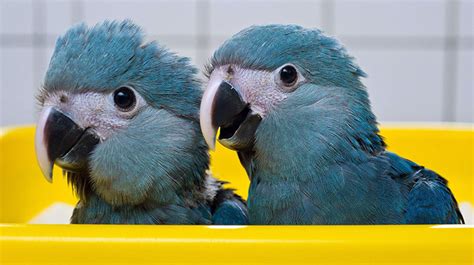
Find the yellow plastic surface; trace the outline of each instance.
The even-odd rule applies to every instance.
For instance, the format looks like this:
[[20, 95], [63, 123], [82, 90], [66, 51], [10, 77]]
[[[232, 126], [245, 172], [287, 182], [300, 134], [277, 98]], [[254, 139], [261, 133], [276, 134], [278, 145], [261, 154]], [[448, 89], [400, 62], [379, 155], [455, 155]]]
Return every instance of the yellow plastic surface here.
[[[371, 264], [375, 263], [394, 264], [474, 264], [474, 226], [457, 225], [381, 226], [254, 226], [244, 227], [192, 226], [127, 226], [105, 225], [30, 225], [25, 223], [54, 202], [75, 203], [76, 199], [57, 168], [55, 169], [53, 184], [47, 183], [41, 175], [34, 156], [33, 139], [34, 131], [33, 127], [0, 129], [0, 224], [0, 254], [1, 264], [221, 264], [227, 263], [240, 264]], [[459, 126], [437, 126], [433, 127], [387, 126], [382, 130], [390, 149], [438, 172], [450, 181], [450, 186], [459, 202], [468, 202], [474, 205], [473, 183], [474, 171], [474, 131], [471, 125]], [[218, 145], [216, 152], [212, 154], [212, 171], [218, 177], [232, 182], [231, 186], [246, 198], [248, 180], [234, 153]]]

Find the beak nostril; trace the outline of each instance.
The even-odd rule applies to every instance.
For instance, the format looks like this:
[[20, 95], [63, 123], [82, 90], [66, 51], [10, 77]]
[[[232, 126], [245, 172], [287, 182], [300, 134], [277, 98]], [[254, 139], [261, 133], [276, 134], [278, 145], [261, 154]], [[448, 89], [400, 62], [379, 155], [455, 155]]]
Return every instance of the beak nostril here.
[[234, 74], [234, 70], [233, 70], [232, 66], [229, 65], [227, 70], [227, 74], [230, 76], [232, 76]]
[[68, 102], [68, 98], [65, 94], [61, 94], [59, 99], [61, 103], [67, 103]]

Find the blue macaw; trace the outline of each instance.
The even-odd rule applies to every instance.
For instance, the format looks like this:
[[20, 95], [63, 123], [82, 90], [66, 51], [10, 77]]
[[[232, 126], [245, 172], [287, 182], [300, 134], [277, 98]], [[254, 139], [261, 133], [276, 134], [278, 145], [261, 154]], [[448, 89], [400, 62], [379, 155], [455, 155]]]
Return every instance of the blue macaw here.
[[38, 161], [43, 173], [48, 180], [52, 182], [52, 165], [56, 164], [63, 169], [68, 181], [78, 194], [79, 200], [71, 218], [71, 223], [156, 224], [247, 224], [248, 218], [245, 202], [231, 190], [223, 188], [223, 182], [214, 179], [207, 171], [209, 164], [208, 148], [200, 130], [198, 114], [202, 91], [196, 75], [197, 70], [191, 66], [188, 58], [180, 57], [154, 42], [146, 43], [140, 28], [129, 21], [115, 22], [106, 21], [90, 28], [83, 24], [73, 27], [58, 39], [38, 99], [42, 110], [37, 126], [35, 143]]
[[294, 25], [266, 25], [247, 28], [233, 36], [216, 50], [207, 69], [209, 82], [201, 104], [201, 126], [205, 139], [212, 148], [215, 143], [216, 131], [220, 128], [219, 142], [225, 146], [236, 151], [251, 180], [248, 199], [250, 224], [383, 224], [462, 223], [463, 219], [459, 211], [456, 200], [447, 185], [446, 180], [434, 172], [388, 151], [377, 127], [376, 119], [371, 109], [367, 92], [360, 78], [366, 76], [339, 42], [316, 29], [308, 29]]

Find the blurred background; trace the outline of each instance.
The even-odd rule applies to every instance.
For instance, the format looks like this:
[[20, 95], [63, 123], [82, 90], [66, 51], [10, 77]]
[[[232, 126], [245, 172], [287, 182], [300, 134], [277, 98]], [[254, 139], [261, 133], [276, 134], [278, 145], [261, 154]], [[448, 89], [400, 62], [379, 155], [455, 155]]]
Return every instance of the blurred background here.
[[364, 82], [368, 88], [375, 112], [381, 122], [399, 121], [404, 122], [473, 122], [473, 96], [474, 29], [473, 22], [474, 0], [359, 0], [269, 1], [193, 0], [161, 1], [131, 0], [127, 1], [101, 0], [0, 0], [0, 126], [27, 124], [34, 123], [37, 111], [35, 96], [44, 76], [57, 37], [73, 24], [83, 21], [90, 25], [106, 19], [119, 19], [130, 18], [143, 27], [150, 39], [155, 39], [180, 54], [191, 58], [200, 69], [214, 51], [224, 40], [240, 30], [253, 24], [290, 23], [319, 28], [341, 40], [351, 54], [356, 57], [358, 63], [369, 75]]

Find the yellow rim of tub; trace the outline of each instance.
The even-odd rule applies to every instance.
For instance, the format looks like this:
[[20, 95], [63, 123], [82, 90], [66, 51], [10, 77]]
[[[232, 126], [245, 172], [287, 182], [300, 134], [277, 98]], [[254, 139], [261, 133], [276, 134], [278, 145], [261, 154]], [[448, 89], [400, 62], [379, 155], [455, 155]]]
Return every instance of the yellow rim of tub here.
[[[474, 264], [473, 253], [474, 227], [470, 225], [338, 226], [263, 226], [230, 227], [208, 226], [137, 226], [97, 225], [37, 225], [23, 224], [51, 202], [60, 201], [72, 204], [76, 201], [57, 168], [53, 185], [48, 184], [41, 176], [34, 160], [33, 145], [33, 126], [0, 129], [0, 222], [12, 224], [0, 224], [0, 264], [191, 264], [372, 264], [376, 263], [393, 264]], [[450, 186], [460, 203], [473, 203], [474, 135], [472, 124], [432, 124], [426, 125], [414, 124], [388, 124], [381, 129], [390, 150], [437, 171], [450, 181]], [[234, 153], [219, 146], [213, 156], [211, 169], [215, 175], [230, 181], [240, 194], [246, 197], [248, 181]]]

